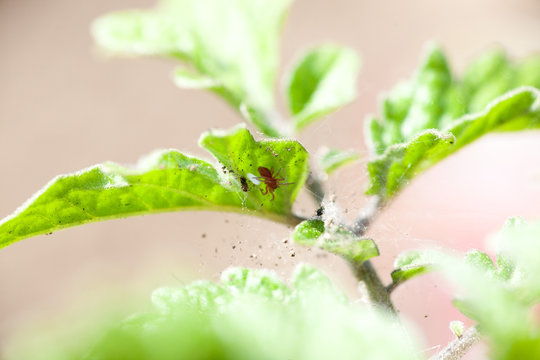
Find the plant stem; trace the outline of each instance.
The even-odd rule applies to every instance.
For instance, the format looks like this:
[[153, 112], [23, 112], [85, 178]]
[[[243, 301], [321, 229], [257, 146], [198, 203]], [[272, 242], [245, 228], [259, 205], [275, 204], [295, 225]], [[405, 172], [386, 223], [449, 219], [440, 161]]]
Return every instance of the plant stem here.
[[354, 222], [352, 230], [356, 235], [361, 236], [367, 231], [367, 229], [382, 208], [383, 204], [379, 196], [375, 196], [372, 200], [370, 204], [365, 208], [363, 210], [359, 217]]
[[325, 192], [321, 182], [310, 172], [307, 179], [306, 184], [306, 186], [312, 196], [316, 202], [316, 203], [320, 205], [325, 195]]
[[[370, 302], [386, 310], [390, 313], [397, 316], [395, 309], [390, 299], [389, 293], [369, 260], [362, 263], [351, 263], [353, 270], [358, 281], [362, 282], [366, 288]], [[368, 227], [382, 207], [383, 204], [380, 197], [375, 197], [373, 201], [369, 205], [356, 220], [353, 226], [353, 231], [356, 235], [361, 236], [365, 233]], [[307, 188], [317, 204], [321, 205], [325, 196], [325, 192], [322, 184], [315, 174], [310, 172], [306, 182], [306, 188]], [[283, 122], [278, 112], [273, 112], [273, 118], [279, 122]], [[289, 218], [291, 223], [300, 222], [301, 218], [296, 216]]]
[[442, 350], [434, 356], [429, 359], [431, 360], [457, 360], [462, 358], [468, 351], [471, 347], [480, 341], [480, 335], [475, 327], [473, 326], [466, 331], [461, 337], [457, 338], [450, 343]]
[[370, 302], [379, 307], [387, 311], [391, 314], [397, 316], [397, 314], [386, 288], [383, 284], [374, 268], [369, 260], [359, 264], [352, 264], [356, 278], [365, 285]]
[[[365, 285], [370, 301], [374, 304], [386, 310], [390, 313], [397, 316], [396, 311], [390, 299], [390, 293], [384, 285], [375, 269], [369, 260], [359, 264], [352, 264], [356, 278]], [[369, 205], [363, 210], [361, 215], [356, 220], [353, 226], [353, 231], [356, 235], [360, 236], [364, 235], [368, 227], [372, 222], [382, 207], [382, 203], [379, 197], [375, 197]]]

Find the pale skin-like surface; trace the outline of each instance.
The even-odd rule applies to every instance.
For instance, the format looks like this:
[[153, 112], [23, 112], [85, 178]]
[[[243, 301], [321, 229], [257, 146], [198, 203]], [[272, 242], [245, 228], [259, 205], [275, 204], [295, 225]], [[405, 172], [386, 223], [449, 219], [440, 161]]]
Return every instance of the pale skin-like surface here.
[[[178, 90], [168, 77], [173, 67], [165, 61], [137, 60], [103, 60], [94, 54], [87, 27], [93, 18], [109, 10], [152, 5], [152, 0], [72, 1], [0, 0], [0, 125], [0, 195], [0, 216], [4, 217], [57, 174], [69, 172], [106, 160], [129, 163], [157, 148], [176, 148], [203, 156], [196, 143], [200, 133], [211, 127], [229, 128], [240, 119], [218, 98], [202, 92]], [[320, 265], [354, 292], [354, 280], [343, 263], [295, 248], [295, 257], [290, 257], [291, 246], [282, 242], [290, 231], [284, 226], [243, 216], [208, 213], [175, 213], [93, 224], [23, 241], [0, 251], [0, 345], [22, 321], [69, 305], [72, 299], [98, 292], [104, 282], [113, 289], [121, 284], [141, 289], [145, 301], [151, 288], [179, 283], [179, 279], [217, 278], [220, 271], [230, 265], [278, 268], [285, 277], [296, 262], [305, 261]], [[539, 51], [538, 39], [540, 6], [533, 1], [408, 1], [298, 0], [292, 9], [285, 28], [282, 59], [285, 66], [302, 46], [330, 39], [349, 45], [362, 52], [363, 68], [359, 83], [360, 99], [352, 105], [307, 129], [301, 140], [311, 152], [323, 145], [364, 150], [362, 117], [376, 110], [377, 95], [414, 71], [424, 41], [438, 39], [457, 68], [493, 43], [501, 43], [516, 57]], [[375, 222], [370, 233], [378, 242], [383, 256], [373, 262], [387, 282], [394, 255], [428, 240], [463, 250], [473, 247], [484, 248], [484, 238], [501, 226], [505, 218], [518, 214], [533, 219], [540, 218], [538, 205], [540, 198], [539, 135], [531, 133], [488, 137], [441, 163], [416, 180]], [[393, 294], [396, 307], [420, 326], [429, 347], [451, 340], [448, 321], [463, 318], [449, 305], [449, 291], [431, 276], [409, 282]], [[366, 179], [362, 164], [337, 173], [329, 183], [352, 218], [367, 201], [361, 196]], [[316, 210], [306, 195], [300, 196], [298, 209], [310, 215]], [[122, 290], [106, 290], [124, 296]]]

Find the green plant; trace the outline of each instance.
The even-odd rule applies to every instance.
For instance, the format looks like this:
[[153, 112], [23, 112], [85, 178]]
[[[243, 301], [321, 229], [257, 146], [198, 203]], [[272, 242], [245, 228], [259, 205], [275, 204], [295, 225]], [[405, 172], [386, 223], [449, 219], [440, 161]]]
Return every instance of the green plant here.
[[[469, 66], [461, 80], [452, 75], [443, 52], [436, 46], [428, 47], [422, 63], [412, 79], [399, 85], [383, 99], [380, 116], [367, 119], [367, 138], [372, 154], [367, 166], [370, 176], [367, 193], [373, 196], [374, 205], [352, 224], [345, 224], [324, 199], [324, 186], [318, 173], [309, 170], [307, 152], [299, 142], [288, 139], [314, 121], [353, 100], [359, 60], [353, 50], [335, 45], [317, 46], [305, 52], [288, 75], [286, 94], [291, 121], [284, 120], [276, 110], [273, 97], [276, 71], [279, 28], [289, 1], [165, 0], [154, 10], [113, 13], [97, 20], [92, 30], [98, 44], [112, 53], [161, 56], [178, 60], [182, 65], [173, 73], [177, 86], [211, 90], [229, 103], [252, 125], [268, 137], [257, 142], [244, 125], [226, 131], [211, 131], [202, 135], [199, 143], [216, 158], [212, 162], [173, 151], [159, 151], [142, 159], [134, 169], [106, 163], [69, 175], [59, 176], [12, 215], [0, 223], [0, 247], [25, 238], [89, 222], [134, 215], [177, 210], [210, 210], [239, 212], [297, 226], [291, 237], [296, 243], [319, 248], [347, 259], [366, 291], [366, 298], [376, 311], [350, 303], [315, 269], [305, 266], [298, 268], [289, 286], [269, 272], [239, 269], [225, 271], [221, 285], [202, 282], [175, 289], [158, 289], [151, 298], [156, 309], [133, 317], [103, 333], [98, 342], [94, 336], [65, 350], [53, 349], [38, 356], [56, 358], [122, 358], [327, 359], [338, 352], [340, 358], [421, 358], [413, 334], [403, 326], [395, 326], [399, 321], [390, 297], [394, 288], [422, 273], [439, 270], [463, 290], [455, 302], [460, 311], [478, 323], [478, 330], [489, 342], [493, 359], [540, 358], [540, 328], [529, 316], [529, 310], [540, 298], [536, 277], [540, 272], [533, 255], [538, 253], [538, 226], [513, 219], [496, 242], [499, 253], [496, 266], [484, 252], [472, 251], [464, 259], [436, 251], [410, 251], [397, 259], [392, 284], [384, 286], [368, 259], [380, 255], [375, 240], [363, 236], [372, 220], [412, 179], [437, 162], [490, 131], [513, 131], [539, 127], [540, 60], [534, 57], [515, 65], [500, 51], [491, 52]], [[480, 337], [475, 327], [466, 331], [455, 324], [451, 325], [457, 340], [437, 356], [444, 359], [456, 358]], [[333, 149], [321, 153], [319, 167], [330, 175], [336, 169], [358, 158], [357, 154]], [[307, 220], [291, 211], [296, 197], [307, 186], [322, 211]], [[266, 169], [275, 172], [270, 176], [282, 184], [270, 182]]]

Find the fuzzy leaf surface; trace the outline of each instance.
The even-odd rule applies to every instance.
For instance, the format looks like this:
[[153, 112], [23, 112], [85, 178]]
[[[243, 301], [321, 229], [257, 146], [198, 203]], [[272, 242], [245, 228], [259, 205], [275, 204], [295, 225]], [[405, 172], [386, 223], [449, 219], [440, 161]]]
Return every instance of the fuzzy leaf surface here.
[[533, 315], [532, 308], [540, 302], [539, 282], [540, 272], [537, 257], [540, 246], [540, 223], [527, 223], [519, 219], [511, 219], [500, 234], [491, 240], [497, 253], [497, 264], [495, 264], [487, 254], [474, 249], [462, 258], [436, 251], [429, 252], [433, 267], [440, 271], [457, 289], [454, 304], [464, 315], [477, 322], [476, 326], [480, 333], [489, 338], [490, 358], [498, 360], [507, 360], [523, 358], [540, 358], [540, 321]]
[[418, 360], [419, 347], [414, 337], [405, 330], [406, 324], [398, 326], [388, 318], [359, 304], [354, 304], [335, 288], [327, 276], [311, 266], [301, 264], [295, 271], [289, 286], [272, 271], [256, 269], [232, 268], [224, 272], [221, 283], [200, 281], [183, 286], [160, 288], [152, 293], [152, 307], [146, 307], [145, 311], [134, 315], [123, 321], [101, 321], [106, 324], [83, 336], [72, 332], [55, 336], [53, 330], [39, 336], [27, 334], [11, 357], [18, 360], [35, 359], [46, 360], [91, 358], [96, 359], [187, 359], [246, 360], [250, 359], [279, 360], [288, 359], [305, 360], [334, 359], [338, 353], [339, 359], [348, 360], [358, 359], [358, 349], [362, 349], [362, 358], [373, 359]]
[[447, 127], [441, 130], [426, 130], [415, 136], [407, 142], [393, 145], [387, 148], [385, 152], [368, 163], [368, 169], [371, 180], [368, 194], [381, 196], [384, 201], [393, 197], [406, 183], [426, 169], [468, 144], [489, 132], [496, 131], [513, 131], [537, 128], [540, 123], [539, 100], [539, 92], [536, 88], [524, 87], [510, 92], [496, 99], [481, 113], [466, 116], [454, 121]]
[[[35, 235], [48, 233], [76, 225], [121, 217], [180, 210], [205, 210], [243, 212], [284, 222], [291, 218], [291, 205], [304, 183], [308, 172], [308, 154], [297, 141], [281, 140], [256, 142], [245, 127], [238, 127], [218, 134], [208, 133], [201, 138], [201, 144], [216, 156], [220, 163], [215, 164], [171, 150], [158, 151], [143, 159], [132, 169], [112, 163], [107, 163], [88, 168], [72, 174], [58, 176], [14, 213], [0, 222], [0, 248], [18, 240]], [[270, 195], [262, 195], [263, 184], [256, 185], [245, 178], [247, 172], [256, 172], [257, 166], [265, 166], [269, 168], [282, 169], [281, 173], [291, 185], [279, 186], [275, 191], [275, 200], [271, 201]]]
[[401, 254], [395, 259], [394, 266], [395, 270], [392, 271], [391, 276], [394, 284], [400, 284], [415, 277], [432, 271], [434, 261], [429, 258], [429, 254], [417, 251], [409, 251]]
[[282, 22], [291, 0], [232, 0], [228, 1], [214, 0], [161, 0], [154, 9], [144, 10], [132, 10], [109, 13], [99, 18], [93, 24], [92, 33], [97, 44], [110, 53], [124, 55], [169, 57], [184, 62], [188, 69], [187, 73], [184, 66], [175, 72], [175, 81], [178, 86], [190, 88], [205, 88], [219, 94], [239, 111], [241, 103], [246, 103], [264, 119], [264, 126], [258, 128], [270, 136], [278, 136], [280, 132], [274, 118], [270, 114], [274, 106], [273, 94], [276, 68], [278, 63], [278, 38]]
[[341, 227], [326, 226], [322, 220], [307, 220], [297, 225], [292, 235], [292, 239], [297, 243], [304, 246], [320, 248], [340, 256], [348, 260], [358, 264], [379, 255], [378, 247], [372, 239], [364, 238], [360, 238], [345, 228]]
[[437, 46], [431, 46], [412, 80], [400, 83], [382, 99], [380, 118], [370, 116], [366, 123], [367, 140], [375, 158], [367, 164], [371, 179], [368, 194], [380, 196], [386, 202], [415, 176], [457, 150], [489, 132], [496, 131], [513, 131], [537, 128], [539, 123], [538, 92], [540, 85], [540, 59], [530, 58], [520, 63], [511, 63], [502, 52], [491, 52], [471, 64], [467, 69], [462, 81], [453, 77], [445, 56]]
[[288, 80], [287, 92], [289, 109], [293, 117], [294, 124], [298, 131], [317, 119], [354, 100], [356, 96], [356, 81], [360, 64], [359, 58], [355, 51], [351, 49], [334, 45], [322, 45], [305, 52], [293, 69]]
[[319, 166], [327, 175], [331, 174], [335, 171], [343, 166], [353, 163], [358, 160], [360, 156], [357, 152], [353, 151], [345, 151], [334, 149], [322, 148], [317, 155], [317, 158]]

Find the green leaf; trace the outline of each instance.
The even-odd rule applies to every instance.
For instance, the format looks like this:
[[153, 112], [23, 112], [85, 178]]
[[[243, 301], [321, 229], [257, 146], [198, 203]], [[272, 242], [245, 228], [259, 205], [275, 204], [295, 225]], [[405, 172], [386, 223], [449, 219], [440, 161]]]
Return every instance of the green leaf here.
[[415, 277], [429, 272], [433, 270], [433, 261], [427, 253], [416, 251], [408, 251], [399, 255], [394, 262], [394, 269], [391, 274], [394, 285], [400, 284]]
[[471, 264], [482, 270], [487, 274], [495, 274], [496, 270], [495, 266], [491, 258], [486, 254], [478, 250], [471, 250], [466, 254], [465, 259], [466, 262]]
[[463, 260], [447, 255], [437, 255], [433, 256], [438, 267], [442, 270], [444, 275], [454, 283], [459, 292], [454, 304], [466, 316], [476, 321], [478, 330], [489, 339], [490, 353], [492, 359], [501, 359], [540, 358], [540, 323], [531, 316], [531, 308], [540, 302], [540, 286], [538, 280], [540, 276], [540, 267], [537, 262], [540, 251], [540, 223], [530, 224], [516, 218], [509, 221], [501, 233], [491, 240], [498, 254], [497, 269], [488, 256], [476, 250], [470, 251]]
[[[308, 168], [308, 154], [298, 142], [290, 140], [264, 140], [257, 143], [245, 127], [238, 127], [226, 132], [211, 132], [201, 137], [201, 145], [209, 150], [221, 162], [215, 165], [200, 159], [188, 156], [174, 150], [158, 151], [141, 160], [135, 168], [126, 168], [113, 163], [99, 165], [71, 174], [58, 176], [14, 213], [0, 222], [0, 247], [31, 236], [42, 234], [81, 224], [115, 218], [168, 211], [189, 210], [205, 210], [243, 212], [284, 222], [293, 219], [291, 207], [307, 176]], [[260, 176], [256, 169], [261, 166], [281, 171], [279, 175], [290, 185], [280, 185], [275, 189], [273, 202], [271, 194], [262, 195], [265, 185], [249, 175]]]
[[320, 220], [307, 220], [297, 225], [291, 236], [294, 241], [301, 245], [311, 247], [317, 247], [335, 254], [355, 263], [361, 263], [380, 254], [377, 246], [373, 240], [365, 238], [360, 238], [348, 230], [341, 226], [326, 226], [324, 222]]
[[413, 178], [429, 167], [490, 131], [512, 131], [536, 128], [540, 125], [539, 100], [539, 93], [538, 89], [523, 87], [515, 90], [493, 101], [484, 112], [466, 116], [454, 121], [446, 128], [441, 131], [433, 130], [426, 130], [417, 135], [407, 142], [393, 145], [387, 148], [385, 152], [368, 163], [368, 169], [371, 179], [371, 183], [367, 193], [373, 195], [379, 195], [385, 202], [397, 194], [401, 188]]
[[258, 0], [254, 1], [238, 0], [223, 1], [219, 0], [162, 0], [154, 10], [134, 10], [110, 13], [97, 19], [92, 26], [92, 33], [97, 45], [114, 54], [126, 55], [170, 57], [182, 61], [188, 65], [189, 71], [183, 70], [175, 72], [175, 81], [178, 86], [192, 88], [205, 88], [213, 91], [224, 98], [238, 110], [244, 102], [263, 119], [264, 126], [259, 128], [269, 136], [277, 136], [281, 133], [280, 124], [272, 114], [274, 103], [273, 95], [276, 69], [278, 62], [278, 38], [283, 18], [291, 0]]
[[490, 52], [471, 64], [466, 70], [463, 82], [453, 78], [446, 59], [440, 48], [431, 44], [421, 65], [412, 80], [401, 83], [384, 97], [381, 104], [381, 115], [377, 117], [371, 116], [366, 121], [367, 142], [376, 157], [367, 164], [371, 182], [367, 194], [380, 196], [384, 202], [395, 196], [404, 185], [423, 171], [457, 150], [491, 131], [513, 131], [537, 128], [539, 123], [538, 89], [530, 87], [518, 87], [524, 85], [540, 87], [540, 59], [532, 58], [514, 65], [499, 51]]
[[289, 286], [272, 271], [235, 268], [224, 271], [221, 284], [200, 281], [184, 286], [157, 289], [152, 295], [152, 307], [121, 322], [105, 317], [101, 326], [95, 326], [96, 315], [89, 319], [82, 316], [78, 324], [92, 324], [96, 329], [82, 335], [71, 327], [63, 333], [55, 334], [49, 325], [45, 334], [25, 333], [16, 347], [10, 342], [12, 358], [20, 360], [77, 359], [85, 358], [98, 359], [236, 359], [240, 360], [255, 359], [271, 360], [278, 359], [312, 360], [317, 359], [357, 359], [359, 348], [364, 359], [418, 360], [419, 347], [405, 324], [396, 325], [390, 318], [359, 304], [352, 303], [335, 289], [326, 275], [309, 265], [302, 265], [296, 269]]
[[327, 175], [329, 175], [341, 167], [352, 163], [358, 160], [360, 156], [357, 152], [353, 151], [344, 151], [323, 147], [319, 152], [317, 158], [319, 166]]
[[499, 275], [501, 279], [507, 280], [510, 285], [519, 296], [521, 300], [527, 304], [535, 304], [540, 302], [540, 283], [538, 280], [540, 277], [540, 265], [538, 259], [538, 254], [540, 254], [540, 223], [528, 223], [519, 218], [513, 218], [508, 220], [502, 231], [492, 240], [498, 251]]
[[449, 323], [449, 327], [452, 332], [456, 337], [457, 338], [461, 338], [463, 335], [465, 330], [465, 326], [463, 322], [459, 321], [452, 321]]
[[[247, 129], [241, 127], [231, 131], [211, 131], [203, 135], [199, 141], [200, 145], [210, 151], [221, 164], [241, 183], [245, 182], [247, 189], [247, 198], [260, 206], [264, 205], [263, 211], [283, 215], [291, 214], [291, 207], [298, 193], [304, 185], [309, 169], [307, 152], [301, 144], [292, 140], [264, 140], [256, 142]], [[270, 192], [266, 195], [262, 194], [266, 187], [262, 181], [254, 178], [262, 176], [259, 172], [259, 167], [263, 167], [274, 172], [274, 178], [281, 178], [280, 183], [285, 183], [274, 190], [274, 198]]]
[[356, 81], [360, 64], [359, 58], [355, 51], [351, 49], [334, 45], [323, 45], [314, 48], [303, 54], [293, 68], [288, 80], [287, 91], [289, 109], [293, 115], [293, 119], [296, 129], [300, 130], [315, 120], [354, 100], [356, 96]]

